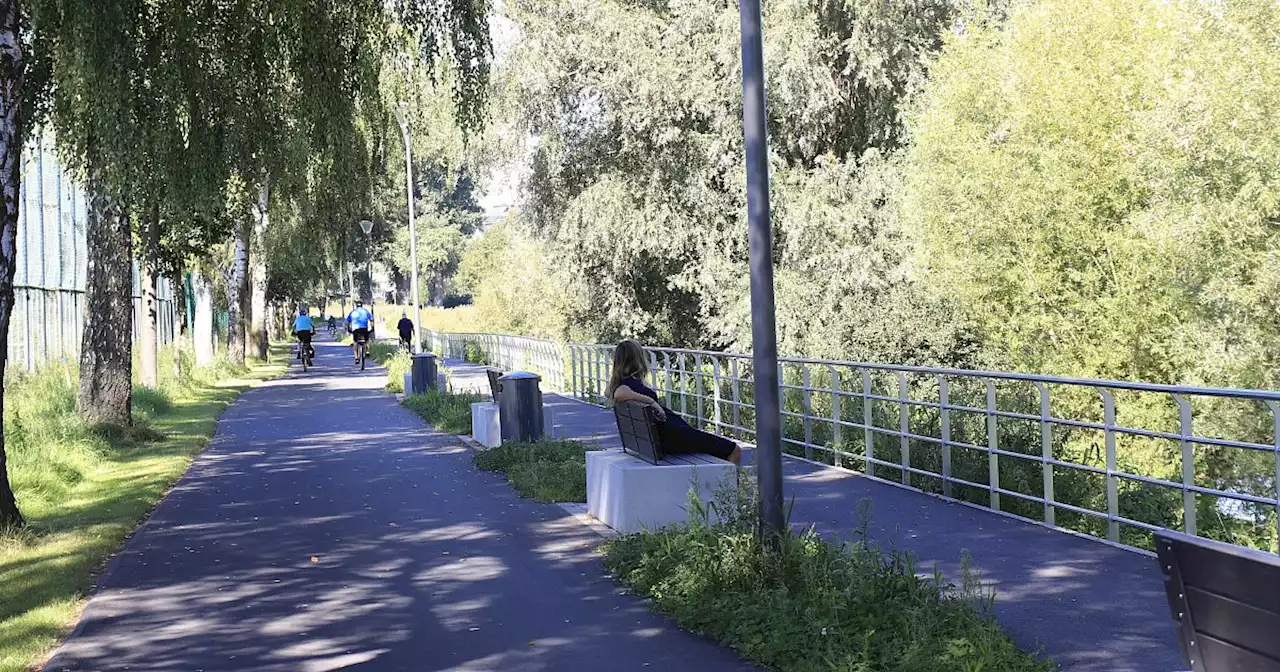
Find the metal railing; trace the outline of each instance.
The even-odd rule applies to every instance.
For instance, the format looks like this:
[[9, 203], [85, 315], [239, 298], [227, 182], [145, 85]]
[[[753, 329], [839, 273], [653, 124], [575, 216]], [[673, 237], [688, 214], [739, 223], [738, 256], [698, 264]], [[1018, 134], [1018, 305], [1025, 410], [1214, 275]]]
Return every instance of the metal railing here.
[[542, 387], [551, 391], [567, 391], [563, 352], [563, 347], [555, 341], [519, 336], [477, 333], [445, 333], [422, 329], [423, 347], [441, 356], [494, 366], [507, 371], [526, 371], [535, 373], [542, 377]]
[[[1280, 526], [1280, 392], [1198, 387], [786, 357], [779, 359], [784, 451], [798, 457], [859, 472], [886, 482], [985, 507], [1060, 529], [1083, 533], [1136, 549], [1152, 549], [1151, 532], [1166, 528], [1277, 553]], [[651, 382], [666, 406], [708, 431], [750, 442], [754, 439], [754, 381], [751, 355], [667, 348], [648, 348]], [[557, 388], [585, 401], [600, 403], [611, 372], [613, 346], [554, 342], [514, 336], [431, 333], [441, 355], [463, 358], [467, 344], [498, 355], [491, 363], [513, 370], [534, 359], [542, 371], [563, 371], [565, 378]]]

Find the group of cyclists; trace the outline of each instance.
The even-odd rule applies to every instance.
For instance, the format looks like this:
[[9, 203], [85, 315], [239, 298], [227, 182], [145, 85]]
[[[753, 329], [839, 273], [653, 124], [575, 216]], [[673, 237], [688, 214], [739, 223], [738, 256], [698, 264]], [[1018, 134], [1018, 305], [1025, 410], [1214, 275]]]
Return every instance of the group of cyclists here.
[[[354, 307], [345, 319], [346, 330], [352, 334], [355, 363], [360, 366], [362, 353], [360, 346], [367, 344], [372, 332], [373, 315], [363, 304], [362, 300], [356, 300]], [[309, 315], [307, 307], [301, 307], [293, 325], [294, 335], [299, 344], [299, 358], [305, 358], [308, 363], [314, 358], [314, 349], [312, 339], [315, 333], [315, 323]], [[401, 345], [407, 348], [412, 339], [413, 324], [405, 312], [397, 325]], [[336, 334], [336, 317], [331, 315], [327, 319], [327, 326], [331, 335]]]

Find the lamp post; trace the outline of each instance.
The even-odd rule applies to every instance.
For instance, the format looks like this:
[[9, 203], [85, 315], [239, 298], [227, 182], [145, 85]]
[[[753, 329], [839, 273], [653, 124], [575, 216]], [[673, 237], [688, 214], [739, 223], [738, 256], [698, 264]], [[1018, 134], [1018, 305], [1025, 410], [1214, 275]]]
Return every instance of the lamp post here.
[[396, 116], [402, 131], [405, 147], [406, 169], [406, 182], [411, 260], [411, 296], [414, 313], [414, 336], [412, 346], [412, 352], [417, 353], [420, 348], [420, 324], [418, 264], [416, 248], [416, 233], [412, 159], [412, 138], [408, 115], [408, 103], [400, 102], [395, 109]]
[[781, 433], [772, 256], [765, 93], [760, 0], [740, 0], [741, 43], [743, 67], [743, 106], [746, 153], [750, 283], [757, 453], [756, 459], [759, 483], [759, 508], [761, 532], [772, 544], [780, 540], [784, 525], [781, 461]]
[[368, 292], [371, 306], [374, 302], [372, 271], [372, 253], [371, 232], [374, 224], [371, 220], [365, 219], [359, 222], [360, 227], [365, 234], [367, 239], [366, 262], [368, 288]]

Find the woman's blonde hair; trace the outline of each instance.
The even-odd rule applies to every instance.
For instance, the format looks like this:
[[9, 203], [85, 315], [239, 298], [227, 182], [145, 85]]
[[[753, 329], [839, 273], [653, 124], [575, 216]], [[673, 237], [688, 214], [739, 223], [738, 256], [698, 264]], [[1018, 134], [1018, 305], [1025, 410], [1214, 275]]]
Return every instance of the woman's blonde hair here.
[[606, 398], [612, 399], [615, 390], [621, 385], [621, 381], [625, 378], [643, 379], [648, 374], [648, 357], [640, 343], [634, 340], [624, 340], [616, 346], [613, 359], [613, 369], [611, 378], [605, 392]]

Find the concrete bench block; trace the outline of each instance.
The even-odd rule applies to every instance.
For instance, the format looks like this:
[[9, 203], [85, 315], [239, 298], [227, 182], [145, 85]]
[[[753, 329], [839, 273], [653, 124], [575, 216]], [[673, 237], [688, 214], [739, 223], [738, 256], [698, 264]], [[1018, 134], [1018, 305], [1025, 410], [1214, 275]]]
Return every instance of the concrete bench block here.
[[491, 402], [479, 402], [471, 404], [472, 426], [472, 438], [487, 448], [494, 448], [501, 445], [501, 431], [498, 405]]
[[403, 390], [405, 396], [410, 396], [413, 394], [412, 385], [412, 373], [406, 372], [403, 376]]
[[655, 465], [619, 450], [587, 452], [588, 513], [620, 533], [629, 534], [689, 521], [688, 505], [690, 488], [696, 488], [699, 499], [709, 504], [722, 488], [733, 489], [737, 486], [736, 468], [732, 463], [704, 455], [673, 455]]

